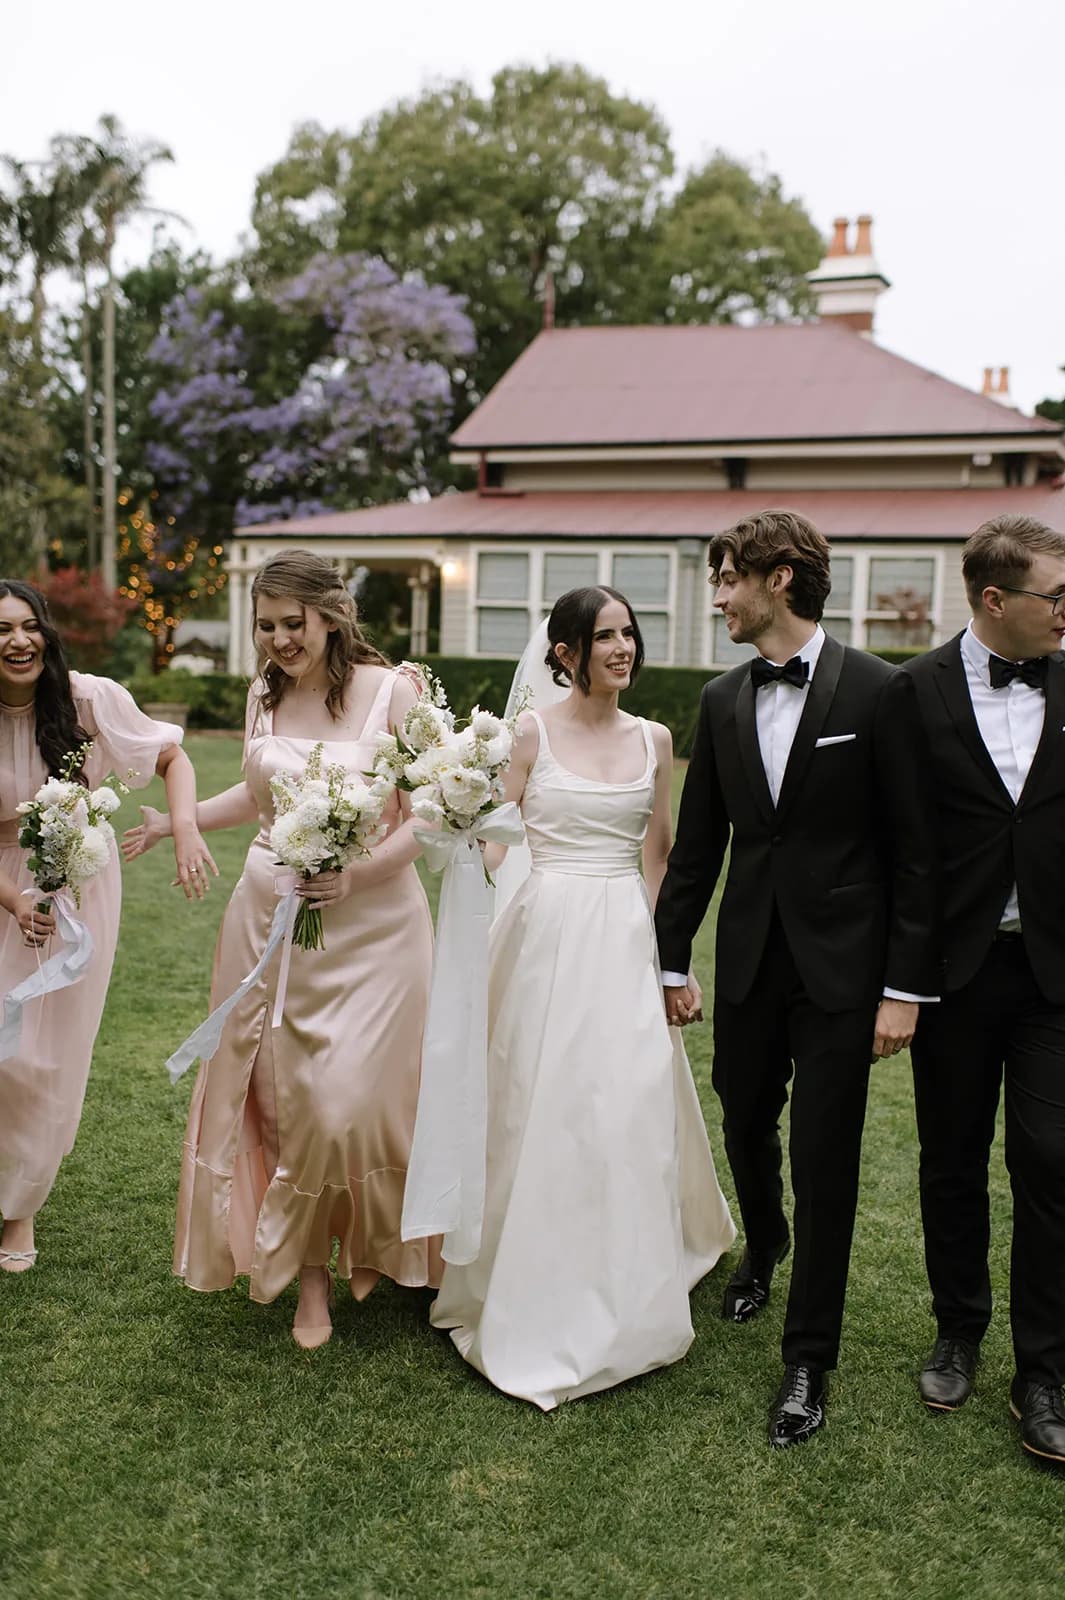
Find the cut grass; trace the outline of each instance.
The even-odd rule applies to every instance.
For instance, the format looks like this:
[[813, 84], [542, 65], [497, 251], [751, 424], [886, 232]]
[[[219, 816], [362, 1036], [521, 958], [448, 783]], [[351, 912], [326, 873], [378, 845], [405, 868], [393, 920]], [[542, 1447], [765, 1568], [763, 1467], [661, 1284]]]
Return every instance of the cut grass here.
[[[972, 1401], [957, 1417], [931, 1417], [916, 1401], [915, 1370], [933, 1335], [921, 1257], [912, 1094], [905, 1062], [874, 1070], [841, 1371], [832, 1383], [827, 1431], [806, 1448], [773, 1455], [763, 1440], [764, 1413], [779, 1373], [779, 1340], [787, 1270], [764, 1318], [745, 1329], [725, 1325], [717, 1315], [727, 1263], [692, 1296], [697, 1342], [679, 1365], [546, 1416], [492, 1391], [426, 1323], [430, 1295], [382, 1284], [361, 1308], [341, 1294], [332, 1344], [302, 1355], [288, 1337], [295, 1290], [270, 1307], [251, 1305], [242, 1284], [226, 1294], [193, 1295], [169, 1275], [180, 1138], [193, 1075], [171, 1090], [162, 1061], [205, 1012], [214, 935], [248, 835], [212, 837], [224, 879], [205, 905], [190, 907], [168, 886], [171, 863], [163, 849], [127, 870], [122, 939], [78, 1142], [39, 1221], [40, 1266], [27, 1275], [0, 1279], [0, 1445], [3, 1467], [0, 1590], [6, 1600], [189, 1600], [474, 1597], [675, 1600], [693, 1597], [1028, 1597], [1061, 1593], [1065, 1481], [1024, 1459], [1006, 1409], [1011, 1365], [1005, 1299], [1009, 1204], [999, 1148], [994, 1156], [994, 1276], [999, 1302]], [[226, 738], [190, 738], [203, 794], [233, 782], [240, 745]], [[686, 1033], [724, 1184], [729, 1182], [709, 1072], [709, 1028]], [[711, 975], [709, 925], [700, 937], [699, 969]]]

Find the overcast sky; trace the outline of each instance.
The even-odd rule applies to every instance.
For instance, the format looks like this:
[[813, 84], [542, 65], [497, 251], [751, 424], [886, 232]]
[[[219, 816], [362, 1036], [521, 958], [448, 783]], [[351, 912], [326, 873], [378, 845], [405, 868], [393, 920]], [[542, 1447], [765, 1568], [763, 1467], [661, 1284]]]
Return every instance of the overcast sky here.
[[[129, 129], [169, 143], [177, 162], [156, 172], [154, 199], [189, 220], [187, 239], [222, 257], [248, 225], [255, 175], [283, 153], [292, 127], [305, 119], [352, 130], [377, 109], [442, 77], [467, 76], [483, 90], [498, 67], [516, 61], [575, 60], [607, 79], [612, 89], [655, 104], [671, 128], [680, 167], [698, 163], [719, 147], [775, 170], [827, 234], [834, 216], [872, 213], [877, 257], [893, 287], [881, 300], [876, 331], [883, 345], [973, 388], [987, 365], [1011, 367], [1013, 400], [1025, 409], [1065, 387], [1065, 207], [1062, 202], [1065, 5], [1061, 0], [893, 0], [890, 5], [861, 0], [705, 0], [685, 5], [676, 0], [535, 0], [519, 5], [500, 0], [393, 0], [375, 5], [331, 0], [188, 0], [165, 6], [140, 0], [7, 0], [0, 13], [0, 150], [27, 159], [41, 156], [54, 131], [89, 131], [102, 111], [114, 111]], [[124, 241], [127, 261], [146, 254], [145, 232]]]

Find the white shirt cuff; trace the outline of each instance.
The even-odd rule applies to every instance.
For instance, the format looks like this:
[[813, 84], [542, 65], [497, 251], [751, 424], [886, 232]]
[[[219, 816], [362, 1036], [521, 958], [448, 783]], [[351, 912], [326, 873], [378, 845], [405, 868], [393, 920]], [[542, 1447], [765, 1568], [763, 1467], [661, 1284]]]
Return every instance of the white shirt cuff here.
[[682, 975], [672, 971], [662, 970], [661, 979], [663, 986], [678, 987], [683, 987], [687, 986], [688, 978], [686, 974]]
[[898, 991], [885, 986], [883, 993], [883, 998], [897, 1000], [912, 1003], [922, 1003], [926, 1004], [939, 1003], [940, 996], [917, 995]]

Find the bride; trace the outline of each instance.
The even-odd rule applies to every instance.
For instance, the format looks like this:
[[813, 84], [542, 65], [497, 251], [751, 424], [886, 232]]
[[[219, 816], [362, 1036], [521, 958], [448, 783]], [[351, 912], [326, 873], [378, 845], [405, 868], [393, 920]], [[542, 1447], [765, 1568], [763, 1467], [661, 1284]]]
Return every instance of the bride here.
[[[680, 1359], [693, 1339], [688, 1293], [730, 1245], [736, 1233], [718, 1183], [696, 1093], [679, 1034], [666, 1026], [651, 914], [670, 848], [671, 737], [667, 728], [621, 712], [617, 695], [633, 681], [644, 658], [639, 626], [628, 602], [612, 588], [572, 590], [557, 601], [546, 626], [546, 663], [565, 697], [519, 718], [505, 798], [521, 805], [531, 855], [531, 870], [493, 926], [489, 998], [487, 1195], [480, 1257], [469, 1266], [447, 1265], [431, 1315], [434, 1326], [448, 1329], [460, 1353], [498, 1388], [547, 1409]], [[484, 852], [490, 869], [498, 846]]]

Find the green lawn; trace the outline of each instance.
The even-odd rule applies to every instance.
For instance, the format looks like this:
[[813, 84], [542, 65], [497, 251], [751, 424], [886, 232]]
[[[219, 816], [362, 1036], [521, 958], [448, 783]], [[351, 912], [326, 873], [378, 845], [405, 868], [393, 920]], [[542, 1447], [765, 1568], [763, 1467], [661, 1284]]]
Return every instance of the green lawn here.
[[[38, 1224], [39, 1268], [0, 1280], [0, 1592], [6, 1600], [247, 1597], [263, 1600], [473, 1596], [679, 1600], [683, 1597], [1028, 1597], [1062, 1592], [1065, 1481], [1023, 1459], [1005, 1407], [1011, 1360], [1004, 1300], [1009, 1206], [1000, 1152], [996, 1153], [994, 1271], [1001, 1299], [972, 1403], [955, 1418], [928, 1416], [915, 1399], [915, 1367], [933, 1335], [921, 1262], [911, 1086], [904, 1062], [875, 1069], [842, 1367], [832, 1386], [828, 1430], [806, 1448], [773, 1455], [763, 1441], [764, 1412], [779, 1371], [780, 1294], [759, 1324], [737, 1329], [718, 1320], [725, 1264], [693, 1296], [697, 1342], [680, 1365], [546, 1416], [491, 1391], [427, 1325], [428, 1294], [381, 1286], [361, 1308], [341, 1294], [333, 1343], [314, 1355], [301, 1354], [288, 1337], [295, 1292], [266, 1308], [250, 1304], [243, 1289], [201, 1297], [170, 1277], [171, 1227], [181, 1133], [193, 1075], [171, 1090], [162, 1061], [204, 1012], [215, 931], [242, 855], [243, 838], [215, 835], [223, 882], [207, 905], [190, 907], [167, 886], [170, 864], [162, 851], [129, 869], [122, 939], [78, 1143]], [[240, 746], [225, 737], [189, 739], [204, 794], [233, 781]], [[686, 1034], [721, 1166], [719, 1113], [709, 1087], [709, 1031]], [[709, 977], [709, 930], [703, 930], [700, 970]]]

